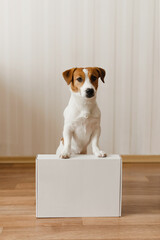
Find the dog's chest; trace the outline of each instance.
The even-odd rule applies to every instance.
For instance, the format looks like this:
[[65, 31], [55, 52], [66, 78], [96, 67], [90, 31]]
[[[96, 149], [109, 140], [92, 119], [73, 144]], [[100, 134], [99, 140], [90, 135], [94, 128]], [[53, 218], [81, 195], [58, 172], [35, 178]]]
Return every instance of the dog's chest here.
[[93, 117], [90, 113], [84, 112], [82, 112], [77, 118], [74, 124], [74, 134], [77, 138], [82, 140], [83, 138], [83, 141], [88, 141], [88, 137], [89, 139], [91, 135], [97, 124], [97, 119]]
[[100, 113], [99, 109], [96, 104], [90, 105], [85, 104], [77, 106], [79, 104], [75, 104], [75, 102], [71, 101], [64, 113], [65, 120], [65, 124], [69, 126], [73, 134], [73, 138], [79, 143], [80, 142], [87, 143], [89, 140], [93, 132], [97, 127], [100, 123]]

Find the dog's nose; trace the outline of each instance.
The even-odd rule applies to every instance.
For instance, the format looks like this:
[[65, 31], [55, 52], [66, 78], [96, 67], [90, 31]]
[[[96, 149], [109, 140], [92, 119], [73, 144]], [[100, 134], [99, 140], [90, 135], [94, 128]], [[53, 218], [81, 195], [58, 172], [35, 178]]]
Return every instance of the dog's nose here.
[[86, 91], [86, 97], [89, 98], [93, 97], [94, 95], [94, 89], [92, 88], [87, 88]]

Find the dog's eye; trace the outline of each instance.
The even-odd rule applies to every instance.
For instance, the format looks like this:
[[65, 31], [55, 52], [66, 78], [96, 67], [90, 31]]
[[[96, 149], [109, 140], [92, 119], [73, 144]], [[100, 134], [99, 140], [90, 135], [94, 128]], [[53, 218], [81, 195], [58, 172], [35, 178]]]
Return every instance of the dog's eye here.
[[78, 76], [77, 81], [82, 82], [83, 81], [81, 77], [79, 77]]
[[93, 82], [97, 80], [97, 77], [93, 75], [91, 75], [91, 81]]

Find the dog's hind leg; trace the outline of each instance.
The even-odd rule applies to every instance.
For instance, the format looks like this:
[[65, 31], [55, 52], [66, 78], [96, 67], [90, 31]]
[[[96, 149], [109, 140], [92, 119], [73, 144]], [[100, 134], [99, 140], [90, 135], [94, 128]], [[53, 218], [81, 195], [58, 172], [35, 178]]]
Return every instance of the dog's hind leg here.
[[63, 142], [63, 138], [62, 138], [56, 152], [56, 153], [59, 157], [60, 155], [63, 150], [64, 146]]

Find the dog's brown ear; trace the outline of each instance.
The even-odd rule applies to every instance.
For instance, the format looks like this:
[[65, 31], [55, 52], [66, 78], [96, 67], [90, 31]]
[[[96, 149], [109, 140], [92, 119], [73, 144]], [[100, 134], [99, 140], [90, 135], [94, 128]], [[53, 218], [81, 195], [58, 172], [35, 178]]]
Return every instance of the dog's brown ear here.
[[104, 78], [106, 74], [105, 70], [102, 68], [96, 67], [97, 72], [98, 70], [99, 76], [101, 79], [103, 83], [105, 83], [104, 80]]
[[63, 72], [63, 76], [68, 85], [70, 84], [73, 78], [73, 74], [76, 69], [77, 68], [74, 68], [67, 70]]

